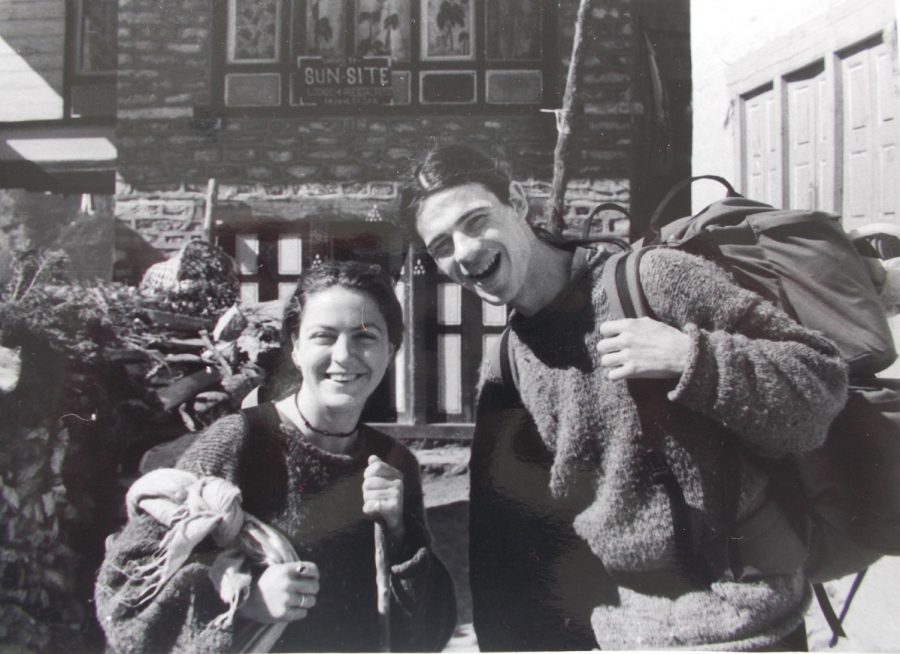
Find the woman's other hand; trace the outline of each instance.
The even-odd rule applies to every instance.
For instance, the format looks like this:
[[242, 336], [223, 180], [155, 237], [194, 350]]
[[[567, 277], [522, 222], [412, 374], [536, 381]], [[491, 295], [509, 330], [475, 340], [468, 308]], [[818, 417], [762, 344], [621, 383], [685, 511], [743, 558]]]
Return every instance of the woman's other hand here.
[[363, 491], [363, 513], [371, 519], [381, 521], [385, 526], [393, 542], [402, 542], [404, 528], [403, 515], [404, 484], [402, 472], [382, 461], [377, 455], [371, 455], [368, 460], [368, 465], [364, 472]]
[[634, 378], [653, 378], [657, 379], [678, 378], [685, 370], [691, 346], [690, 337], [682, 331], [667, 324], [646, 317], [635, 319], [624, 319], [607, 321], [601, 324], [600, 331], [602, 338], [597, 344], [597, 349], [601, 354], [600, 365], [607, 369], [607, 375], [610, 380], [620, 380]]
[[316, 597], [319, 590], [319, 572], [317, 566], [310, 562], [293, 562], [282, 564], [276, 564], [268, 566], [254, 585], [247, 600], [238, 611], [242, 616], [263, 623], [290, 622], [305, 618], [308, 612], [316, 603]]

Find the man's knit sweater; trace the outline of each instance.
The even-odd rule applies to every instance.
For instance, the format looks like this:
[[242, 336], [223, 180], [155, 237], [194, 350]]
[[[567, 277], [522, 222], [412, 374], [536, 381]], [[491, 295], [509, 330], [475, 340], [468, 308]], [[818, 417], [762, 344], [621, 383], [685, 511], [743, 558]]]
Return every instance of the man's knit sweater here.
[[[376, 651], [379, 647], [372, 523], [362, 515], [362, 477], [369, 455], [375, 454], [403, 472], [406, 539], [398, 562], [392, 566], [392, 646], [398, 650], [438, 651], [449, 637], [455, 623], [455, 602], [452, 583], [444, 566], [431, 551], [417, 461], [408, 449], [382, 433], [361, 425], [356, 448], [346, 455], [331, 454], [310, 444], [293, 428], [282, 423], [272, 404], [261, 406], [262, 428], [251, 434], [242, 415], [224, 417], [215, 423], [182, 455], [177, 467], [199, 474], [222, 477], [236, 483], [242, 491], [244, 510], [280, 531], [294, 546], [301, 560], [314, 562], [320, 570], [320, 589], [316, 604], [302, 620], [290, 623], [273, 651]], [[213, 552], [195, 554], [149, 604], [134, 604], [144, 585], [130, 573], [151, 555], [162, 537], [161, 526], [141, 515], [111, 539], [96, 587], [97, 613], [112, 648], [118, 652], [197, 652], [232, 651], [240, 633], [253, 624], [238, 616], [230, 629], [211, 624], [226, 607], [214, 589], [208, 573]]]
[[[548, 452], [548, 496], [568, 505], [573, 529], [605, 568], [605, 574], [586, 567], [584, 574], [566, 574], [596, 587], [590, 622], [600, 648], [673, 647], [751, 649], [773, 644], [797, 627], [809, 600], [807, 584], [800, 571], [804, 549], [784, 517], [765, 496], [767, 477], [756, 456], [776, 457], [817, 447], [846, 398], [846, 370], [831, 342], [793, 322], [776, 308], [735, 285], [713, 264], [673, 250], [654, 250], [642, 257], [641, 277], [648, 303], [659, 320], [683, 330], [692, 340], [687, 368], [677, 381], [648, 383], [653, 402], [633, 400], [630, 384], [608, 380], [598, 361], [599, 325], [610, 317], [608, 302], [600, 282], [604, 255], [596, 252], [575, 260], [571, 284], [548, 306], [532, 317], [512, 316], [511, 349], [526, 417], [516, 417], [495, 361], [488, 358], [483, 372], [472, 466], [472, 569], [484, 573], [479, 557], [492, 557], [493, 537], [485, 532], [478, 515], [492, 515], [495, 521], [515, 502], [528, 507], [528, 497], [507, 497], [501, 478], [509, 462], [478, 440], [498, 442], [481, 427], [518, 419], [518, 439], [536, 431]], [[646, 466], [645, 451], [652, 438], [674, 472], [691, 514], [692, 537], [701, 551], [731, 535], [747, 536], [741, 546], [746, 574], [743, 581], [696, 584], [687, 579], [677, 549], [668, 495]], [[740, 481], [739, 497], [729, 503], [730, 477], [737, 471]], [[476, 629], [492, 630], [479, 614], [480, 597], [474, 597]], [[548, 580], [548, 593], [568, 595], [557, 578]], [[568, 605], [584, 613], [584, 591], [579, 599], [567, 598]], [[473, 578], [473, 594], [492, 582]], [[743, 523], [733, 528], [735, 506]]]

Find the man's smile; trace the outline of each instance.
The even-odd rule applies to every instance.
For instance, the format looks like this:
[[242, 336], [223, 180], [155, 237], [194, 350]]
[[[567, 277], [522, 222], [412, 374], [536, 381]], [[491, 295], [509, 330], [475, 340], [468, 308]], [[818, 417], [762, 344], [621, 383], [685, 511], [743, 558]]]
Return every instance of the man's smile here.
[[498, 251], [494, 256], [486, 260], [476, 267], [463, 270], [467, 278], [477, 283], [486, 279], [492, 275], [499, 268], [501, 257]]

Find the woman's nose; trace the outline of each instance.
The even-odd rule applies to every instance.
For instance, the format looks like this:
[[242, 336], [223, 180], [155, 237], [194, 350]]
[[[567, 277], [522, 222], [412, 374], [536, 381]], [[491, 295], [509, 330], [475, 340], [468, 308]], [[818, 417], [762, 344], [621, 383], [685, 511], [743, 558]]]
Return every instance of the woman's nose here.
[[347, 360], [353, 356], [353, 350], [351, 341], [346, 335], [341, 335], [336, 339], [332, 348], [331, 355], [332, 359], [339, 361], [343, 361]]

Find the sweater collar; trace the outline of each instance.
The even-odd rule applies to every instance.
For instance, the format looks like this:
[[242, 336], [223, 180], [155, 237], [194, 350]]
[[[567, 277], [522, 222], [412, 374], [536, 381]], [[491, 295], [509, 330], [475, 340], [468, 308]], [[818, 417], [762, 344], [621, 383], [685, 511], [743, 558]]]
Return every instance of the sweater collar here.
[[548, 320], [557, 320], [560, 312], [567, 312], [583, 305], [585, 300], [584, 296], [583, 281], [590, 271], [608, 258], [610, 253], [600, 248], [584, 247], [577, 247], [572, 257], [568, 283], [549, 304], [531, 316], [525, 316], [515, 309], [511, 311], [508, 322], [514, 331], [537, 328]]

